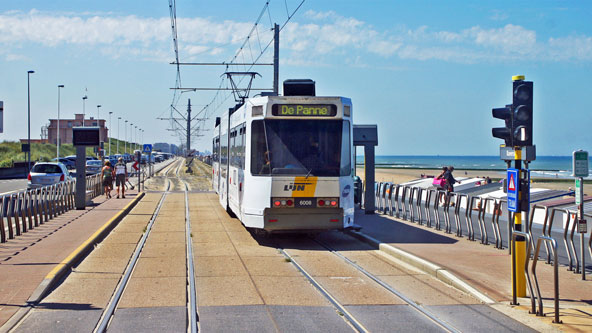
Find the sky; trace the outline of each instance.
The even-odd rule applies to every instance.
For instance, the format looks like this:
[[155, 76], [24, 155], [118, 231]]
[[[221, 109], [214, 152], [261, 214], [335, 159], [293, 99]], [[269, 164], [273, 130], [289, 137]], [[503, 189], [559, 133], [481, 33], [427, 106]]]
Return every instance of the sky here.
[[[500, 140], [492, 137], [490, 128], [502, 126], [503, 121], [492, 117], [491, 109], [512, 103], [512, 75], [523, 75], [534, 84], [534, 141], [539, 155], [570, 155], [574, 149], [592, 150], [592, 4], [587, 1], [408, 1], [307, 0], [295, 11], [302, 0], [270, 0], [267, 8], [264, 0], [218, 1], [177, 0], [176, 7], [179, 60], [183, 62], [272, 62], [272, 47], [264, 48], [271, 40], [271, 23], [283, 25], [280, 35], [280, 79], [309, 78], [316, 81], [317, 95], [344, 96], [352, 99], [354, 124], [378, 124], [379, 136], [378, 155], [498, 155]], [[191, 147], [202, 151], [210, 148], [214, 118], [234, 104], [230, 92], [198, 91], [173, 95], [177, 75], [176, 67], [170, 64], [175, 58], [168, 0], [97, 0], [23, 0], [0, 2], [0, 100], [4, 101], [4, 133], [0, 133], [0, 140], [17, 140], [27, 136], [27, 70], [35, 70], [30, 76], [31, 115], [31, 137], [39, 139], [41, 127], [57, 116], [58, 84], [66, 85], [60, 92], [61, 118], [70, 118], [83, 109], [82, 96], [88, 96], [85, 107], [87, 115], [95, 117], [100, 103], [100, 117], [109, 121], [107, 114], [111, 111], [111, 135], [124, 139], [124, 119], [144, 130], [144, 141], [179, 143], [183, 140], [171, 130], [170, 120], [172, 104], [183, 114], [190, 98], [194, 115], [201, 119]], [[181, 87], [217, 88], [230, 86], [228, 80], [221, 80], [225, 66], [180, 66]], [[252, 83], [255, 88], [271, 88], [273, 79], [271, 66], [257, 66], [252, 69], [262, 74]], [[229, 70], [247, 70], [234, 65]]]

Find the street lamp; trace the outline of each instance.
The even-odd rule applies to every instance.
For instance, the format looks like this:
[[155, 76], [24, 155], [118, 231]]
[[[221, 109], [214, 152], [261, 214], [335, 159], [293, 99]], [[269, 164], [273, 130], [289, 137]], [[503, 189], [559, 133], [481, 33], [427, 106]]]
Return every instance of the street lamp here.
[[31, 152], [30, 131], [30, 74], [35, 73], [33, 70], [29, 70], [27, 73], [28, 96], [28, 141], [27, 139], [28, 145], [28, 170], [30, 173], [31, 166], [30, 168], [31, 156]]
[[99, 108], [103, 105], [97, 105], [97, 124], [99, 124], [99, 118], [100, 120], [99, 112]]
[[130, 154], [134, 153], [133, 152], [132, 144], [133, 140], [133, 123], [130, 122], [130, 136], [129, 140]]
[[86, 95], [82, 97], [83, 103], [83, 110], [82, 127], [86, 126], [85, 125], [85, 101], [86, 101], [88, 97]]
[[138, 138], [138, 126], [135, 126], [136, 131], [135, 132], [134, 141], [136, 149], [138, 149], [138, 142], [137, 144]]
[[[108, 153], [109, 151], [109, 156], [111, 156], [111, 145], [110, 141], [111, 137], [109, 133], [109, 131], [107, 132], [108, 136], [108, 140], [109, 148]], [[109, 127], [111, 124], [111, 114], [114, 112], [110, 111], [109, 114]]]
[[57, 127], [57, 157], [59, 163], [60, 151], [60, 106], [60, 88], [64, 88], [64, 85], [58, 85], [58, 108]]
[[119, 147], [120, 135], [120, 131], [119, 120], [121, 120], [121, 117], [118, 117], [117, 128], [117, 154], [120, 154]]
[[127, 154], [127, 126], [128, 120], [125, 120], [124, 131], [124, 140], [125, 148], [124, 153]]

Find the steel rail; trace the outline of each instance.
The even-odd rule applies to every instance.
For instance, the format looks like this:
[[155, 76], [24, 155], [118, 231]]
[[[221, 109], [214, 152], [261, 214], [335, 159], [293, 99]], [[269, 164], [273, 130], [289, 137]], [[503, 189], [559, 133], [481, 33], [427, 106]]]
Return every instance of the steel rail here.
[[[183, 183], [185, 188], [184, 192], [185, 206], [186, 234], [186, 253], [187, 275], [187, 314], [189, 319], [187, 332], [196, 333], [200, 331], [197, 313], [198, 313], [196, 301], [197, 297], [195, 275], [193, 256], [192, 233], [190, 215], [188, 195], [189, 188], [187, 182], [179, 176], [180, 167], [178, 167], [176, 173], [177, 178]], [[182, 166], [183, 162], [179, 164]]]
[[293, 257], [286, 252], [283, 248], [277, 248], [284, 256], [288, 260], [299, 270], [318, 291], [336, 308], [345, 319], [348, 323], [354, 327], [356, 331], [361, 332], [369, 332], [369, 330], [362, 325], [341, 303], [326, 290], [301, 266], [295, 261]]
[[162, 196], [158, 204], [140, 241], [137, 246], [131, 259], [126, 268], [125, 272], [109, 302], [107, 307], [103, 312], [96, 327], [93, 331], [95, 333], [102, 333], [106, 331], [109, 325], [126, 286], [127, 285], [139, 258], [141, 252], [151, 231], [153, 225], [158, 215], [168, 193], [168, 189]]
[[325, 248], [335, 255], [342, 259], [346, 262], [393, 294], [398, 297], [417, 311], [425, 316], [442, 328], [447, 331], [450, 332], [460, 333], [461, 331], [445, 321], [439, 318], [428, 310], [415, 302], [383, 281], [375, 275], [369, 272], [325, 243], [316, 239], [312, 239], [317, 243]]

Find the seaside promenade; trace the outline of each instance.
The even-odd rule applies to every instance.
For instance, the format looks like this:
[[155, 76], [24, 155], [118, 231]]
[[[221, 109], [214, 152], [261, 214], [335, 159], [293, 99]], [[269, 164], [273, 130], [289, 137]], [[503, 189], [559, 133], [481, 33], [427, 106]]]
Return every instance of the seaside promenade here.
[[[165, 168], [147, 183], [147, 192], [130, 192], [125, 200], [96, 198], [94, 205], [85, 211], [66, 213], [23, 237], [4, 244], [0, 266], [3, 298], [0, 307], [1, 331], [34, 332], [91, 331], [106, 317], [111, 318], [108, 331], [185, 331], [194, 300], [200, 329], [206, 331], [365, 331], [443, 331], [487, 332], [494, 331], [589, 331], [592, 326], [592, 280], [581, 281], [571, 272], [560, 269], [560, 324], [551, 323], [553, 308], [551, 303], [552, 275], [551, 266], [540, 263], [538, 270], [544, 300], [545, 318], [529, 314], [530, 298], [520, 299], [520, 306], [511, 306], [510, 261], [507, 251], [484, 245], [393, 216], [356, 212], [356, 223], [363, 228], [359, 232], [325, 232], [313, 237], [286, 235], [263, 237], [252, 234], [219, 206], [217, 196], [209, 191], [209, 169], [204, 165], [194, 165], [195, 174], [186, 174], [180, 160]], [[105, 315], [126, 276], [128, 281], [111, 315]], [[194, 281], [196, 298], [192, 300], [189, 290], [190, 281]], [[137, 265], [130, 266], [137, 254]], [[351, 262], [364, 269], [359, 271]]]

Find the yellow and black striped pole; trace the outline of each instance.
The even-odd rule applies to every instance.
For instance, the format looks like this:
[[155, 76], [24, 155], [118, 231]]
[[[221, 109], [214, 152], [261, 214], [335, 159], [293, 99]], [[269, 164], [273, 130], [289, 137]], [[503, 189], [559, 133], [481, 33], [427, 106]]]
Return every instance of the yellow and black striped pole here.
[[[515, 279], [515, 289], [516, 297], [526, 297], [526, 281], [524, 269], [526, 257], [526, 239], [522, 236], [517, 236], [515, 239], [515, 252], [512, 257], [514, 261], [515, 267], [514, 273], [511, 279]], [[518, 175], [519, 179], [513, 180], [516, 182], [515, 186], [518, 186], [518, 203], [520, 203], [524, 194], [522, 188], [518, 185], [522, 177], [521, 162], [521, 149], [515, 149], [514, 153], [515, 167], [518, 171]], [[522, 224], [522, 217], [520, 204], [518, 204], [518, 210], [514, 216], [514, 229], [517, 231], [523, 231]]]

